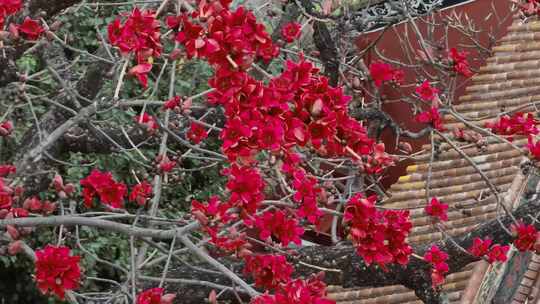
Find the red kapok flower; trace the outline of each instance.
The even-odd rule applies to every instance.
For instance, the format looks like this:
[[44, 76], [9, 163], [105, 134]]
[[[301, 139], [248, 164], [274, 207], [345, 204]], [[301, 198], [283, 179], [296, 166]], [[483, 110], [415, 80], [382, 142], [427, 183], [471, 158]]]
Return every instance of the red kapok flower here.
[[113, 208], [122, 208], [124, 197], [127, 191], [126, 184], [115, 182], [110, 172], [102, 172], [94, 168], [89, 176], [79, 182], [83, 188], [83, 194], [85, 206], [90, 209], [94, 197], [97, 193], [101, 201], [101, 202]]
[[372, 63], [369, 67], [371, 77], [375, 83], [376, 86], [379, 87], [385, 82], [393, 81], [397, 83], [401, 83], [403, 79], [403, 71], [394, 68], [389, 64], [377, 61]]
[[8, 120], [1, 123], [0, 124], [0, 136], [5, 137], [5, 136], [9, 136], [12, 133], [13, 129], [13, 123], [10, 121]]
[[430, 202], [425, 208], [425, 210], [426, 214], [431, 215], [429, 216], [435, 217], [442, 221], [447, 221], [448, 219], [447, 213], [448, 207], [448, 205], [440, 202], [436, 197], [432, 198]]
[[169, 159], [166, 155], [162, 157], [158, 155], [157, 160], [159, 161], [158, 168], [160, 171], [164, 173], [171, 172], [172, 170], [176, 165], [176, 161], [172, 160]]
[[152, 187], [150, 183], [146, 181], [142, 181], [144, 182], [138, 184], [134, 186], [129, 196], [129, 200], [136, 203], [141, 206], [145, 205], [148, 198], [152, 193]]
[[6, 17], [14, 14], [22, 8], [22, 0], [0, 0], [0, 28], [3, 28], [5, 16]]
[[445, 252], [439, 249], [439, 246], [434, 245], [424, 254], [424, 260], [432, 265], [432, 275], [431, 273], [433, 288], [434, 288], [444, 283], [444, 279], [445, 275], [449, 270], [448, 264], [445, 262], [448, 258], [448, 254]]
[[440, 131], [444, 131], [443, 123], [442, 122], [442, 118], [437, 107], [431, 107], [431, 109], [417, 114], [415, 118], [417, 122], [422, 123], [428, 124], [428, 123], [432, 125], [432, 127]]
[[415, 89], [415, 92], [419, 95], [422, 100], [427, 101], [432, 101], [439, 92], [440, 91], [436, 88], [432, 87], [429, 81], [425, 80], [422, 84]]
[[179, 96], [174, 96], [174, 97], [166, 101], [163, 106], [164, 109], [173, 110], [177, 107], [179, 107], [182, 103], [182, 98]]
[[141, 115], [143, 116], [138, 115], [134, 117], [134, 121], [144, 126], [149, 133], [151, 134], [155, 133], [159, 126], [154, 117], [145, 112]]
[[535, 140], [533, 136], [529, 136], [528, 138], [528, 142], [527, 146], [532, 157], [536, 160], [540, 160], [540, 141]]
[[512, 231], [516, 236], [516, 238], [513, 242], [514, 246], [520, 251], [525, 251], [532, 250], [536, 240], [538, 232], [534, 225], [529, 225], [522, 222], [518, 222], [518, 224], [511, 227]]
[[281, 35], [284, 40], [289, 43], [293, 42], [295, 40], [300, 36], [301, 32], [301, 26], [299, 23], [295, 22], [290, 22], [283, 27], [281, 31]]
[[468, 56], [468, 52], [464, 51], [460, 52], [458, 52], [456, 48], [451, 48], [449, 54], [449, 56], [452, 62], [454, 71], [459, 74], [464, 75], [462, 76], [468, 77], [472, 76], [473, 73], [470, 69], [469, 64], [466, 57]]
[[5, 177], [11, 174], [17, 173], [16, 172], [16, 167], [12, 165], [0, 165], [0, 177]]
[[197, 144], [201, 142], [203, 140], [208, 137], [208, 134], [205, 128], [200, 124], [196, 122], [192, 122], [189, 130], [186, 135], [193, 143]]
[[285, 256], [280, 255], [267, 254], [263, 255], [256, 255], [246, 256], [245, 261], [246, 261], [245, 265], [244, 272], [252, 275], [257, 286], [269, 289], [275, 288], [280, 284], [289, 282], [291, 279], [291, 275], [294, 269], [292, 265], [288, 263]]
[[491, 249], [487, 255], [489, 263], [497, 262], [497, 261], [501, 262], [505, 262], [507, 259], [507, 253], [510, 248], [507, 244], [507, 246], [502, 246], [498, 244], [492, 246]]
[[473, 240], [473, 244], [469, 250], [469, 252], [473, 255], [477, 257], [481, 257], [487, 254], [488, 254], [492, 241], [491, 239], [487, 238], [483, 240], [477, 237]]
[[148, 63], [143, 63], [135, 66], [130, 69], [129, 74], [136, 77], [144, 88], [147, 88], [148, 84], [148, 74], [151, 70], [152, 68], [152, 64]]
[[136, 304], [172, 304], [172, 302], [176, 296], [175, 294], [163, 294], [165, 289], [161, 288], [152, 288], [142, 292], [137, 295], [137, 299]]
[[39, 24], [39, 22], [28, 17], [26, 17], [23, 22], [22, 24], [17, 27], [18, 31], [22, 33], [28, 40], [37, 40], [41, 34], [45, 31], [43, 27]]
[[35, 278], [38, 287], [43, 294], [52, 293], [56, 294], [60, 299], [64, 299], [65, 291], [78, 288], [80, 283], [81, 272], [79, 264], [80, 258], [79, 256], [70, 256], [70, 248], [62, 246], [58, 247], [48, 245], [43, 249], [35, 251], [36, 258], [35, 265]]

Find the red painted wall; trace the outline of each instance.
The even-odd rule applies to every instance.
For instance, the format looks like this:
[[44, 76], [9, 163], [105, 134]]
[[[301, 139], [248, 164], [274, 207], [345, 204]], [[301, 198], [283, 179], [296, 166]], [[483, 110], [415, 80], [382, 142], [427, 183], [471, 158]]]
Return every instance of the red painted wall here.
[[[431, 23], [439, 24], [434, 27], [428, 27], [424, 18], [416, 18], [415, 22], [424, 37], [434, 37], [430, 41], [437, 41], [442, 50], [446, 50], [446, 39], [441, 39], [448, 31], [448, 47], [455, 47], [459, 50], [466, 50], [470, 52], [469, 61], [474, 71], [484, 63], [489, 54], [481, 54], [469, 38], [457, 30], [444, 25], [445, 20], [459, 18], [464, 22], [470, 22], [474, 24], [475, 28], [483, 32], [477, 38], [488, 51], [494, 43], [506, 33], [506, 29], [512, 23], [511, 0], [474, 0], [467, 3], [443, 9], [432, 17]], [[366, 65], [378, 58], [374, 50], [363, 52], [375, 39], [380, 39], [377, 44], [378, 51], [386, 57], [397, 61], [416, 64], [415, 59], [411, 61], [403, 50], [404, 46], [399, 41], [408, 35], [411, 45], [416, 49], [421, 50], [410, 22], [402, 22], [385, 31], [379, 30], [362, 35], [357, 42], [360, 51], [364, 58]], [[419, 130], [423, 127], [415, 122], [410, 107], [403, 102], [386, 102], [382, 108], [393, 117], [401, 126], [414, 131]], [[403, 68], [405, 72], [405, 88], [403, 93], [408, 94], [412, 93], [416, 84], [423, 75], [419, 77], [413, 69]], [[396, 181], [398, 177], [404, 174], [406, 166], [411, 162], [402, 162], [396, 167], [392, 168], [387, 177], [383, 180], [383, 184], [387, 187]], [[383, 134], [383, 139], [390, 153], [395, 152], [395, 138], [388, 129]], [[400, 100], [400, 93], [389, 87], [384, 87], [382, 92], [386, 100]], [[464, 93], [464, 88], [471, 82], [461, 76], [458, 82], [454, 103], [457, 102], [457, 98]], [[415, 151], [419, 151], [422, 145], [428, 142], [428, 137], [420, 140], [405, 140], [411, 143]]]

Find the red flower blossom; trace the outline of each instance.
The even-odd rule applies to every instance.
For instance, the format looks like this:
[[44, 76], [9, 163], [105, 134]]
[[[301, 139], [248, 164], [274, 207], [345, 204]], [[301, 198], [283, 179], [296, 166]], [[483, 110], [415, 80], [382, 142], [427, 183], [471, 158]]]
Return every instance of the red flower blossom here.
[[143, 206], [146, 204], [147, 199], [151, 196], [153, 191], [152, 186], [149, 182], [145, 181], [141, 182], [143, 183], [139, 183], [133, 187], [131, 192], [129, 196], [129, 200], [132, 202], [136, 202], [138, 205]]
[[319, 209], [317, 205], [317, 197], [320, 192], [321, 194], [321, 188], [318, 186], [315, 178], [306, 176], [303, 171], [297, 171], [294, 173], [293, 188], [297, 191], [292, 198], [297, 202], [302, 203], [296, 214], [298, 216], [302, 218], [306, 218], [310, 223], [315, 224], [320, 216], [323, 214]]
[[440, 91], [436, 88], [432, 87], [429, 81], [425, 80], [420, 86], [416, 87], [415, 92], [419, 95], [422, 100], [431, 102], [439, 92]]
[[188, 131], [186, 135], [193, 143], [198, 144], [203, 140], [208, 137], [208, 134], [205, 128], [200, 124], [196, 122], [192, 122], [190, 126], [190, 130]]
[[148, 88], [148, 74], [151, 70], [152, 68], [152, 64], [147, 63], [143, 63], [135, 66], [130, 69], [129, 74], [136, 77], [144, 88]]
[[297, 245], [301, 245], [301, 241], [300, 236], [304, 234], [304, 230], [295, 218], [289, 217], [282, 210], [277, 210], [275, 211], [267, 211], [259, 216], [255, 216], [254, 225], [260, 230], [259, 236], [262, 240], [266, 240], [273, 236], [280, 240], [282, 246], [288, 246], [291, 241]]
[[469, 64], [466, 57], [468, 56], [468, 52], [464, 51], [460, 52], [458, 52], [456, 48], [451, 48], [449, 54], [449, 56], [452, 62], [454, 71], [457, 73], [462, 75], [466, 77], [469, 77], [473, 75], [472, 71], [470, 69]]
[[174, 299], [177, 296], [174, 294], [163, 294], [165, 289], [161, 288], [152, 288], [142, 292], [137, 295], [137, 299], [136, 304], [172, 304]]
[[[511, 116], [505, 115], [501, 116], [498, 121], [492, 122], [488, 122], [484, 125], [488, 128], [495, 134], [511, 136], [514, 135], [523, 135], [527, 136], [531, 135], [535, 135], [539, 133], [538, 125], [540, 124], [540, 121], [538, 121], [533, 113], [529, 113], [517, 112]], [[513, 138], [509, 137], [510, 141]]]
[[288, 43], [290, 43], [297, 39], [300, 36], [301, 32], [301, 26], [299, 23], [295, 22], [290, 22], [283, 26], [281, 30], [281, 35], [284, 40]]
[[421, 123], [430, 124], [432, 125], [432, 127], [440, 131], [444, 131], [443, 123], [442, 122], [442, 118], [437, 107], [431, 107], [431, 109], [417, 114], [415, 118], [417, 122]]
[[203, 226], [208, 225], [208, 221], [216, 221], [220, 224], [224, 224], [228, 223], [232, 216], [227, 213], [231, 206], [231, 205], [227, 203], [221, 202], [217, 196], [213, 196], [207, 201], [209, 202], [202, 203], [196, 200], [192, 200], [192, 209], [191, 211], [193, 215]]
[[431, 273], [433, 288], [435, 288], [444, 283], [445, 274], [450, 270], [446, 261], [448, 259], [448, 255], [446, 252], [442, 251], [435, 244], [424, 254], [424, 260], [432, 265], [432, 275]]
[[245, 263], [244, 272], [253, 276], [256, 285], [263, 288], [270, 289], [276, 288], [280, 284], [289, 282], [294, 269], [292, 265], [288, 263], [285, 256], [280, 255], [266, 254], [264, 255], [256, 255], [246, 256]]
[[371, 77], [375, 83], [376, 86], [379, 87], [385, 82], [393, 81], [399, 85], [403, 80], [403, 71], [394, 68], [389, 64], [379, 61], [375, 61], [377, 62], [372, 63], [369, 68]]
[[13, 15], [19, 11], [22, 7], [22, 0], [0, 0], [0, 28], [3, 28], [4, 25], [4, 21], [7, 16]]
[[507, 259], [507, 253], [510, 248], [509, 246], [502, 246], [498, 244], [494, 245], [493, 245], [487, 255], [489, 263], [493, 263], [498, 261], [501, 262], [505, 262]]
[[64, 299], [65, 291], [78, 288], [80, 283], [81, 272], [79, 264], [80, 258], [79, 256], [71, 256], [69, 248], [63, 246], [57, 247], [48, 245], [43, 249], [35, 251], [36, 258], [35, 265], [35, 278], [38, 287], [43, 294], [52, 293], [56, 294], [60, 299]]
[[177, 107], [179, 107], [182, 103], [182, 98], [179, 96], [174, 96], [174, 97], [166, 101], [163, 106], [164, 109], [173, 110]]
[[513, 242], [514, 246], [520, 251], [525, 251], [532, 250], [536, 241], [538, 233], [534, 225], [529, 225], [519, 221], [517, 225], [513, 224], [511, 228], [513, 234], [517, 237]]
[[158, 163], [159, 161], [158, 168], [159, 170], [164, 173], [171, 172], [172, 170], [176, 165], [177, 164], [176, 161], [172, 160], [169, 159], [168, 156], [164, 155], [166, 156], [158, 156], [157, 159]]
[[233, 165], [222, 172], [230, 177], [226, 185], [231, 194], [230, 197], [229, 202], [234, 205], [242, 208], [250, 214], [253, 214], [256, 210], [259, 204], [264, 198], [263, 192], [265, 184], [258, 170], [246, 166], [240, 167], [236, 165]]
[[477, 257], [481, 257], [487, 254], [488, 254], [490, 247], [492, 243], [492, 240], [488, 238], [483, 240], [479, 238], [476, 238], [473, 240], [473, 244], [469, 251], [471, 254]]
[[148, 58], [153, 57], [159, 57], [162, 50], [162, 46], [160, 42], [160, 24], [156, 17], [154, 12], [150, 11], [145, 11], [135, 8], [127, 17], [123, 24], [120, 19], [114, 20], [108, 27], [108, 36], [111, 44], [118, 47], [122, 53], [126, 55], [131, 52], [135, 53], [136, 60], [138, 64], [148, 63]]
[[0, 0], [0, 29], [4, 27], [4, 24], [5, 18], [18, 12], [22, 7], [22, 0]]
[[442, 221], [447, 221], [448, 219], [447, 213], [448, 207], [448, 205], [440, 202], [436, 197], [432, 198], [430, 202], [425, 208], [425, 210], [426, 214], [431, 215], [429, 216], [435, 217]]
[[155, 133], [159, 126], [154, 117], [145, 112], [142, 116], [138, 115], [134, 117], [134, 121], [144, 126], [149, 133], [151, 134]]
[[424, 258], [426, 261], [433, 265], [436, 265], [441, 263], [445, 263], [448, 258], [448, 254], [440, 249], [438, 246], [434, 245], [425, 253]]
[[45, 31], [43, 27], [41, 26], [39, 22], [28, 17], [26, 17], [21, 25], [17, 26], [17, 30], [23, 34], [28, 40], [37, 40], [41, 34]]
[[540, 141], [537, 141], [533, 139], [533, 136], [529, 136], [528, 138], [528, 142], [527, 146], [529, 150], [530, 153], [535, 160], [540, 160]]
[[0, 136], [5, 137], [5, 136], [9, 136], [12, 133], [13, 129], [13, 123], [10, 121], [8, 120], [1, 123], [0, 124]]
[[322, 276], [313, 276], [304, 280], [300, 279], [292, 280], [286, 284], [281, 285], [274, 295], [264, 294], [251, 300], [250, 304], [335, 304], [335, 302], [326, 298], [326, 286], [322, 280]]
[[113, 208], [122, 208], [124, 197], [127, 191], [127, 187], [122, 183], [117, 183], [113, 178], [111, 172], [102, 172], [94, 168], [89, 176], [79, 182], [83, 188], [83, 194], [85, 206], [88, 208], [92, 207], [92, 201], [96, 194], [100, 197], [101, 202]]
[[5, 177], [11, 174], [17, 173], [16, 172], [16, 167], [12, 165], [0, 165], [0, 177]]
[[406, 239], [412, 227], [408, 211], [401, 211], [387, 210], [383, 212], [379, 211], [375, 208], [376, 196], [372, 196], [365, 198], [359, 193], [349, 200], [345, 209], [344, 218], [344, 222], [350, 224], [350, 235], [353, 243], [356, 247], [357, 254], [361, 256], [367, 265], [375, 262], [382, 267], [389, 263], [398, 263], [402, 265], [407, 264], [409, 256], [412, 252], [412, 248], [407, 244]]

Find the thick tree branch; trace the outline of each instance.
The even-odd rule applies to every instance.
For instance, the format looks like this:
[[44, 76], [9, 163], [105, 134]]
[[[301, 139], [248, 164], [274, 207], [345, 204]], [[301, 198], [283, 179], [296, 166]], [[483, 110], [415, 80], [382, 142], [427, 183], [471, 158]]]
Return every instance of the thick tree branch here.
[[[327, 284], [343, 286], [347, 288], [356, 287], [377, 287], [400, 284], [415, 291], [416, 295], [426, 303], [440, 303], [439, 292], [432, 289], [431, 275], [431, 268], [425, 261], [412, 257], [409, 264], [405, 267], [399, 266], [389, 266], [386, 271], [375, 265], [367, 266], [351, 246], [333, 247], [314, 246], [300, 249], [297, 255], [288, 257], [295, 266], [297, 271], [296, 275], [305, 277], [314, 274], [319, 273], [321, 268], [325, 268], [325, 280]], [[464, 252], [455, 243], [464, 248], [470, 248], [475, 237], [484, 238], [488, 237], [498, 244], [508, 244], [514, 239], [506, 233], [500, 222], [508, 229], [512, 223], [511, 217], [507, 216], [497, 220], [493, 220], [480, 225], [475, 230], [454, 238], [455, 244], [450, 240], [445, 240], [413, 248], [417, 255], [422, 256], [434, 243], [450, 255], [448, 262], [451, 273], [458, 272], [470, 263], [479, 259]], [[212, 282], [223, 285], [230, 285], [230, 280], [223, 276], [200, 272], [184, 265], [169, 271], [170, 277], [179, 277]], [[166, 288], [184, 295], [179, 303], [187, 304], [202, 303], [212, 289], [203, 287], [193, 290], [191, 284], [171, 284]], [[519, 220], [530, 224], [540, 209], [540, 200], [535, 200], [522, 205], [512, 213]], [[228, 260], [220, 260], [239, 275], [242, 275], [242, 264], [238, 262], [232, 262]], [[225, 297], [232, 300], [236, 297], [232, 293]], [[540, 221], [533, 224], [540, 230]]]

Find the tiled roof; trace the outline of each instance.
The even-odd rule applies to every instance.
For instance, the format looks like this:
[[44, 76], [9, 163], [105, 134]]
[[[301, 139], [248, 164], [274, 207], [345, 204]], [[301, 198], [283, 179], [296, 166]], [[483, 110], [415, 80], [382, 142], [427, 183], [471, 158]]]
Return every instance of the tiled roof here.
[[[526, 106], [532, 102], [538, 102], [540, 107], [540, 21], [524, 23], [517, 18], [507, 33], [493, 49], [493, 55], [474, 77], [454, 109], [476, 126], [484, 126], [485, 122], [494, 120], [499, 114], [510, 110], [537, 111], [534, 106]], [[442, 142], [437, 148], [436, 158], [431, 165], [431, 177], [430, 196], [436, 196], [442, 201], [449, 204], [449, 221], [444, 223], [446, 233], [450, 235], [462, 234], [472, 230], [479, 223], [494, 219], [498, 213], [495, 197], [474, 167], [448, 144]], [[468, 143], [456, 143], [478, 166], [499, 190], [500, 196], [511, 209], [521, 197], [526, 178], [521, 172], [519, 165], [525, 158], [522, 150], [517, 150], [515, 146], [523, 147], [526, 142], [525, 138], [516, 138], [513, 142], [514, 146], [489, 137], [484, 146]], [[428, 144], [424, 149], [430, 152], [415, 158], [415, 164], [407, 167], [407, 175], [401, 177], [390, 189], [391, 197], [382, 203], [384, 207], [410, 209], [414, 228], [408, 239], [411, 245], [439, 240], [444, 237], [423, 211], [426, 201], [426, 182], [429, 169], [431, 148]], [[342, 289], [334, 286], [328, 294], [340, 304], [405, 303], [422, 303], [412, 291], [402, 286], [389, 286], [380, 288]], [[462, 303], [462, 295], [473, 273], [473, 264], [459, 272], [449, 275], [443, 287], [451, 303]], [[538, 273], [540, 258], [535, 255], [518, 291], [525, 295], [515, 297], [513, 303], [523, 303], [532, 291], [538, 292]], [[444, 115], [446, 133], [450, 138], [454, 128], [470, 129], [450, 115]]]

